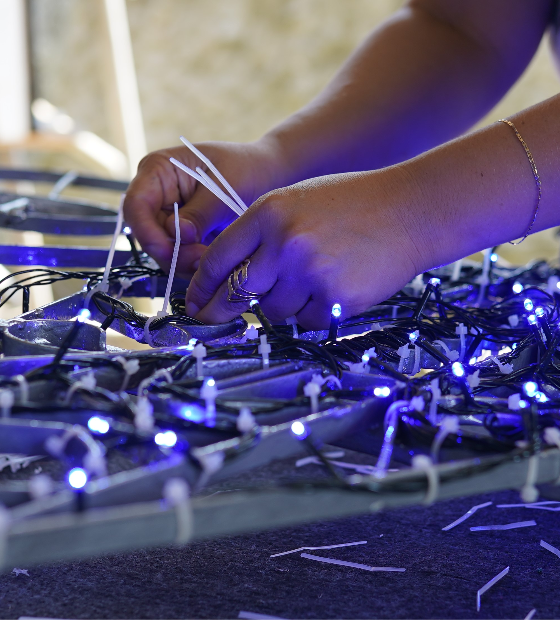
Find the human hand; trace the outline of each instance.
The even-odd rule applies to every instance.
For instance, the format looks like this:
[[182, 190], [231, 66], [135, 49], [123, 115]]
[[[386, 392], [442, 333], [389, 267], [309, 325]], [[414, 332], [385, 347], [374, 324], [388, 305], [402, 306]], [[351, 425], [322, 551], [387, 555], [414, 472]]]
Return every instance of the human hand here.
[[247, 282], [242, 286], [248, 291], [263, 294], [260, 304], [270, 321], [279, 322], [294, 314], [303, 327], [316, 329], [328, 327], [333, 303], [341, 303], [343, 317], [354, 315], [385, 299], [405, 285], [412, 277], [431, 266], [434, 250], [429, 232], [432, 223], [410, 205], [414, 190], [409, 178], [398, 166], [380, 171], [329, 176], [308, 180], [263, 196], [242, 216], [218, 236], [205, 253], [187, 291], [186, 302], [187, 314], [207, 323], [218, 323], [228, 321], [248, 309], [248, 303], [228, 302], [227, 278], [243, 260], [250, 258]]
[[[178, 202], [181, 206], [179, 213], [180, 221], [181, 243], [176, 275], [185, 276], [193, 272], [208, 243], [237, 217], [233, 212], [209, 191], [183, 172], [177, 169], [169, 160], [171, 156], [193, 169], [199, 166], [211, 174], [203, 163], [184, 146], [152, 152], [140, 162], [137, 174], [129, 186], [124, 204], [124, 218], [145, 251], [155, 259], [163, 269], [169, 270], [174, 245], [175, 231], [173, 203]], [[196, 145], [212, 162], [248, 204], [274, 187], [281, 174], [281, 168], [271, 143], [260, 142], [248, 144], [226, 143], [204, 143]]]

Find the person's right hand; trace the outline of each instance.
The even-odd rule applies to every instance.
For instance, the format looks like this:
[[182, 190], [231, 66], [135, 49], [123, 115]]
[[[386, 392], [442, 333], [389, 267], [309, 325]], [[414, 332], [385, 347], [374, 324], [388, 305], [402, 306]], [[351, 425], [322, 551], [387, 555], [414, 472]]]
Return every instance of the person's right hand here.
[[[203, 163], [184, 146], [152, 152], [140, 162], [137, 174], [128, 188], [124, 205], [124, 218], [145, 251], [156, 260], [164, 270], [169, 270], [175, 238], [173, 203], [179, 202], [181, 245], [176, 274], [181, 277], [189, 276], [196, 270], [200, 258], [213, 238], [231, 223], [237, 216], [208, 190], [170, 162], [172, 156], [194, 170], [198, 165], [213, 176]], [[261, 141], [249, 144], [209, 142], [196, 145], [214, 164], [248, 206], [263, 194], [279, 186], [282, 173], [275, 151], [272, 146]]]

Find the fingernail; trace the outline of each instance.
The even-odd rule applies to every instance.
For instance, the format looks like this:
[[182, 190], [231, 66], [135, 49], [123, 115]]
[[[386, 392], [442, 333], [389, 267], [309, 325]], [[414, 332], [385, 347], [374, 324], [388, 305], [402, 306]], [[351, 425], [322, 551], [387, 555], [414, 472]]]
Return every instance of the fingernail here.
[[200, 309], [192, 302], [188, 302], [185, 309], [186, 315], [192, 318], [193, 318], [199, 313]]
[[198, 259], [193, 263], [192, 267], [194, 271], [197, 271], [200, 265], [200, 259]]
[[197, 229], [195, 225], [192, 221], [185, 219], [180, 218], [181, 243], [198, 243], [198, 233]]

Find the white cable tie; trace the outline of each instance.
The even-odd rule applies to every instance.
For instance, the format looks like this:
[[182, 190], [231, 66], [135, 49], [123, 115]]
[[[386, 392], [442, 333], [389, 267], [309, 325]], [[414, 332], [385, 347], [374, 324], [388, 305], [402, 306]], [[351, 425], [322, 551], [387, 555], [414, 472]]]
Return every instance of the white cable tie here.
[[455, 330], [455, 334], [459, 336], [460, 340], [460, 345], [459, 360], [462, 361], [464, 360], [465, 351], [466, 347], [466, 342], [465, 338], [468, 332], [467, 327], [463, 323], [459, 323]]
[[190, 500], [190, 492], [188, 483], [183, 478], [172, 478], [166, 481], [163, 491], [164, 498], [169, 505], [174, 507], [176, 518], [176, 531], [175, 544], [180, 545], [187, 543], [190, 539], [192, 534], [193, 526], [192, 506]]
[[240, 611], [238, 615], [238, 619], [253, 620], [285, 620], [287, 619], [277, 616], [273, 616], [265, 614], [258, 613], [246, 611]]
[[87, 293], [84, 299], [84, 303], [83, 308], [88, 309], [89, 309], [89, 306], [91, 299], [95, 293], [100, 292], [98, 291], [104, 292], [102, 288], [102, 283], [98, 283], [92, 287]]
[[180, 245], [180, 230], [178, 210], [178, 204], [176, 201], [174, 205], [175, 239], [175, 243], [172, 258], [165, 294], [162, 309], [157, 315], [158, 317], [167, 316], [168, 314], [169, 301], [176, 268]]
[[96, 378], [93, 370], [91, 370], [84, 375], [78, 380], [73, 383], [68, 390], [64, 399], [64, 405], [69, 405], [75, 392], [80, 389], [83, 389], [91, 392], [95, 389], [96, 385]]
[[20, 404], [24, 405], [28, 403], [29, 399], [29, 384], [27, 380], [24, 375], [19, 374], [12, 378], [18, 383], [20, 390]]
[[526, 616], [524, 619], [525, 620], [532, 620], [532, 619], [536, 612], [537, 611], [536, 608], [533, 608]]
[[6, 388], [0, 390], [0, 402], [1, 418], [10, 418], [12, 409], [15, 401], [15, 395], [12, 389]]
[[398, 368], [398, 373], [403, 373], [405, 360], [407, 360], [410, 354], [410, 350], [407, 342], [406, 344], [397, 349], [397, 352], [400, 357]]
[[20, 208], [26, 207], [29, 203], [29, 198], [25, 197], [21, 197], [10, 201], [0, 204], [0, 212], [6, 213], [10, 213], [10, 211]]
[[539, 492], [536, 486], [537, 478], [538, 480], [539, 458], [539, 454], [532, 454], [529, 458], [527, 469], [527, 477], [525, 483], [521, 489], [520, 494], [522, 501], [529, 503], [533, 503], [537, 501], [539, 497]]
[[320, 546], [306, 546], [294, 549], [287, 551], [274, 554], [268, 557], [272, 558], [278, 557], [303, 551], [325, 550], [330, 549], [347, 547], [367, 544], [367, 541], [358, 541], [356, 542], [352, 542], [332, 545]]
[[48, 194], [48, 198], [51, 200], [56, 200], [62, 192], [65, 189], [75, 181], [78, 176], [78, 172], [74, 170], [70, 170], [60, 177], [56, 182]]
[[503, 531], [527, 527], [535, 526], [538, 524], [533, 520], [528, 521], [524, 521], [504, 524], [477, 526], [470, 527], [470, 531]]
[[225, 203], [240, 216], [244, 211], [241, 207], [224, 192], [204, 170], [197, 166], [195, 170], [203, 180], [206, 187]]
[[255, 325], [249, 325], [247, 329], [246, 330], [245, 335], [247, 340], [256, 340], [258, 337], [258, 330]]
[[198, 342], [195, 346], [191, 354], [196, 360], [196, 366], [197, 378], [200, 379], [204, 377], [204, 372], [203, 361], [206, 356], [207, 350], [202, 343]]
[[297, 319], [295, 315], [292, 316], [285, 319], [286, 324], [292, 326], [292, 334], [293, 338], [297, 339], [298, 338]]
[[319, 412], [319, 395], [321, 392], [321, 386], [312, 380], [305, 385], [303, 389], [304, 395], [310, 399], [310, 406], [312, 414]]
[[248, 407], [242, 407], [239, 412], [236, 422], [236, 428], [241, 434], [245, 434], [250, 432], [256, 426], [256, 422], [255, 418]]
[[453, 264], [453, 269], [451, 277], [452, 282], [456, 281], [460, 279], [463, 260], [464, 259], [456, 260]]
[[193, 178], [198, 182], [205, 187], [239, 216], [242, 214], [241, 208], [223, 192], [217, 193], [207, 181], [196, 172], [183, 164], [174, 158], [170, 158], [170, 162], [184, 172]]
[[122, 193], [117, 216], [117, 221], [105, 268], [100, 287], [101, 291], [106, 293], [109, 288], [108, 278], [113, 261], [118, 238], [122, 230], [123, 224], [123, 206], [126, 194]]
[[128, 360], [121, 356], [117, 356], [113, 361], [120, 363], [122, 367], [125, 374], [119, 392], [125, 391], [128, 385], [130, 378], [138, 372], [140, 367], [140, 363], [138, 359], [134, 358]]
[[428, 483], [428, 489], [425, 497], [422, 503], [426, 505], [430, 505], [437, 499], [439, 488], [439, 475], [430, 457], [420, 454], [413, 457], [412, 462], [412, 467], [425, 472]]
[[5, 567], [6, 554], [7, 542], [11, 523], [10, 514], [7, 508], [0, 504], [0, 571], [3, 571]]
[[[527, 504], [528, 503], [514, 504], [503, 504], [495, 506], [498, 508], [538, 508], [543, 509], [547, 506], [555, 504], [555, 505], [560, 504], [560, 501], [555, 501], [551, 500], [549, 501], [544, 501], [531, 503]], [[558, 508], [560, 509], [560, 505]]]
[[153, 316], [147, 319], [143, 329], [144, 340], [146, 344], [155, 349], [156, 345], [153, 340], [152, 335], [150, 331], [150, 324], [159, 317]]
[[223, 185], [228, 191], [240, 208], [244, 211], [246, 211], [248, 207], [210, 160], [210, 159], [201, 152], [183, 136], [179, 138], [189, 150], [199, 157], [199, 159], [205, 163], [208, 167], [222, 183]]
[[494, 502], [490, 501], [474, 506], [470, 509], [463, 515], [442, 529], [442, 531], [448, 531], [463, 522], [469, 518], [477, 511], [490, 505]]
[[431, 448], [431, 457], [434, 463], [438, 463], [439, 453], [442, 445], [449, 434], [457, 434], [459, 431], [459, 418], [453, 415], [449, 415], [442, 418], [440, 425], [440, 427], [434, 438]]
[[554, 554], [559, 558], [560, 558], [560, 549], [557, 548], [551, 545], [543, 540], [540, 541], [540, 546]]
[[134, 424], [137, 430], [144, 433], [151, 433], [154, 427], [153, 406], [146, 396], [140, 396], [133, 407], [134, 417]]
[[441, 397], [441, 390], [439, 384], [439, 379], [433, 379], [430, 383], [430, 389], [432, 396], [429, 407], [428, 419], [434, 426], [437, 422], [437, 410], [439, 398]]
[[411, 373], [412, 376], [414, 376], [420, 371], [421, 355], [421, 350], [419, 346], [415, 345], [414, 346], [414, 364], [413, 369]]
[[382, 567], [375, 567], [357, 563], [345, 561], [302, 553], [301, 557], [321, 562], [354, 568], [374, 572], [405, 572], [406, 568]]
[[440, 345], [444, 351], [444, 353], [450, 361], [456, 361], [460, 358], [460, 353], [449, 348], [446, 343], [442, 340], [434, 340], [432, 344], [435, 345]]
[[260, 337], [260, 344], [258, 347], [258, 351], [262, 357], [263, 368], [269, 368], [269, 354], [271, 353], [272, 349], [271, 345], [267, 341], [267, 335], [263, 333]]
[[477, 592], [477, 611], [480, 611], [481, 601], [481, 596], [497, 583], [500, 580], [504, 577], [509, 573], [509, 566], [502, 571], [488, 582], [481, 588]]
[[29, 478], [28, 487], [29, 493], [33, 500], [41, 499], [53, 493], [55, 487], [52, 479], [46, 474], [39, 474]]
[[497, 365], [499, 370], [501, 374], [511, 374], [513, 371], [513, 365], [509, 363], [503, 363], [495, 356], [490, 356], [489, 359]]

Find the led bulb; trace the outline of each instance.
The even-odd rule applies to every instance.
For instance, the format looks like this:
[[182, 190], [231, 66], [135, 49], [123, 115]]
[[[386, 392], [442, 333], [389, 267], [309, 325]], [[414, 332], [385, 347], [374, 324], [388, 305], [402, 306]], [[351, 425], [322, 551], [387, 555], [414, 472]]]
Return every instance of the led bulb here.
[[366, 353], [364, 353], [361, 358], [363, 363], [366, 364], [369, 362], [370, 358], [370, 356]]
[[122, 231], [122, 233], [126, 236], [127, 236], [133, 233], [130, 227], [126, 226], [125, 226]]
[[454, 362], [452, 365], [452, 371], [455, 376], [459, 378], [464, 377], [465, 373], [465, 371], [463, 365], [459, 362]]
[[175, 432], [168, 430], [169, 431], [160, 432], [155, 435], [154, 440], [157, 445], [164, 447], [168, 447], [170, 448], [176, 445], [177, 441], [177, 436]]
[[528, 298], [527, 297], [524, 301], [524, 306], [525, 310], [530, 311], [532, 311], [534, 306], [532, 300]]
[[524, 289], [523, 285], [519, 282], [515, 282], [512, 286], [512, 289], [515, 294], [517, 294], [521, 293]]
[[341, 305], [337, 303], [332, 306], [332, 316], [335, 318], [339, 318], [341, 315]]
[[79, 312], [77, 316], [77, 321], [81, 323], [85, 322], [87, 320], [91, 317], [91, 313], [88, 308], [84, 308], [79, 311]]
[[419, 332], [418, 331], [414, 331], [409, 334], [409, 339], [411, 343], [415, 343], [419, 336]]
[[535, 309], [535, 313], [537, 317], [541, 318], [544, 316], [545, 312], [543, 308], [539, 306]]
[[294, 435], [299, 438], [302, 439], [307, 435], [307, 430], [304, 424], [300, 421], [294, 421], [291, 426], [291, 430]]
[[209, 378], [208, 380], [207, 378], [206, 385], [210, 387], [216, 386], [215, 385], [215, 380], [213, 378]]
[[534, 325], [537, 323], [537, 319], [535, 314], [532, 314], [527, 317], [528, 322], [530, 325]]
[[438, 278], [432, 278], [429, 280], [429, 284], [434, 285], [432, 286], [437, 286], [441, 284], [441, 280]]
[[497, 253], [492, 253], [491, 252], [490, 259], [493, 262], [497, 262], [498, 258], [498, 257]]
[[90, 431], [100, 434], [106, 434], [110, 430], [110, 426], [109, 422], [105, 419], [97, 416], [92, 416], [88, 421], [87, 425]]
[[524, 382], [523, 389], [525, 393], [528, 397], [534, 397], [538, 391], [538, 385], [536, 382], [532, 381]]
[[254, 300], [251, 300], [249, 305], [251, 306], [249, 307], [252, 307], [259, 302], [255, 299], [253, 299]]
[[86, 471], [80, 467], [76, 467], [71, 470], [68, 474], [68, 482], [72, 488], [77, 489], [81, 489], [87, 484], [88, 478]]
[[374, 388], [374, 396], [378, 397], [385, 398], [389, 396], [391, 392], [390, 388], [387, 386], [381, 386], [383, 387], [378, 387]]

